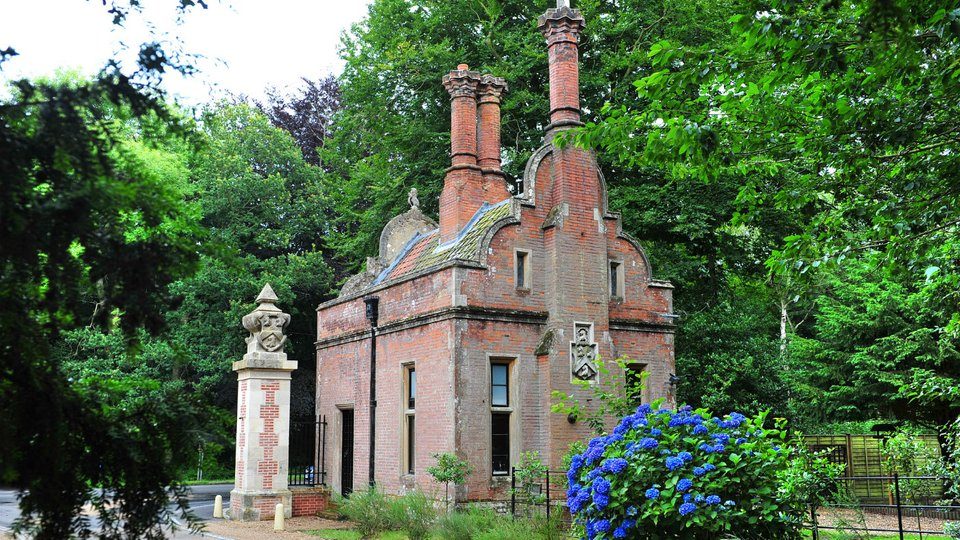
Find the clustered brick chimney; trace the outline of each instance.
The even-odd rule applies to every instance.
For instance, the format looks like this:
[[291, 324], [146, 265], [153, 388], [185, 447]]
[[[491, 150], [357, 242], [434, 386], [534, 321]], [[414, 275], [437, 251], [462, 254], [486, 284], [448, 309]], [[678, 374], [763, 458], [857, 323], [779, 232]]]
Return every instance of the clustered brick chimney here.
[[500, 99], [507, 86], [503, 79], [470, 70], [468, 65], [462, 64], [443, 77], [443, 85], [451, 95], [451, 165], [447, 170], [440, 200], [440, 230], [441, 242], [446, 242], [455, 238], [484, 202], [495, 203], [507, 199], [510, 195], [507, 189], [505, 176], [501, 169], [500, 152]]

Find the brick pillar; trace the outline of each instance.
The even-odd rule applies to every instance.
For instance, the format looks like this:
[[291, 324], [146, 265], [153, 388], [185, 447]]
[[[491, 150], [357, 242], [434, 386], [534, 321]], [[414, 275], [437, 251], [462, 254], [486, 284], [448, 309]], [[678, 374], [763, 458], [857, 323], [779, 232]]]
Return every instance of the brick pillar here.
[[[554, 147], [551, 154], [551, 218], [543, 226], [545, 266], [545, 300], [549, 314], [547, 325], [552, 337], [547, 359], [548, 375], [546, 397], [556, 390], [586, 400], [591, 396], [575, 384], [576, 379], [597, 382], [596, 362], [583, 360], [599, 356], [608, 361], [612, 360], [612, 341], [609, 330], [608, 258], [604, 200], [596, 162], [592, 152], [571, 145], [561, 148]], [[579, 104], [578, 41], [585, 22], [580, 13], [561, 0], [557, 8], [548, 10], [537, 22], [547, 41], [550, 85], [550, 123], [547, 128], [547, 142], [559, 131], [581, 125]], [[592, 432], [582, 420], [571, 425], [562, 415], [550, 415], [546, 425], [545, 460], [549, 466], [557, 468], [571, 441], [588, 439]]]
[[481, 79], [479, 87], [478, 116], [479, 121], [478, 134], [478, 163], [481, 168], [483, 181], [483, 201], [492, 204], [505, 200], [511, 196], [507, 188], [506, 177], [501, 168], [501, 115], [500, 110], [501, 96], [507, 89], [507, 85], [504, 79], [485, 74]]
[[235, 488], [231, 491], [230, 518], [241, 521], [254, 521], [274, 518], [276, 503], [283, 503], [285, 516], [290, 518], [292, 509], [292, 495], [288, 487], [288, 470], [291, 372], [297, 368], [297, 361], [288, 361], [283, 349], [286, 339], [284, 331], [290, 320], [290, 315], [283, 312], [273, 304], [278, 299], [268, 283], [256, 299], [257, 309], [243, 317], [243, 325], [251, 334], [246, 339], [248, 350], [241, 360], [232, 364], [238, 375], [238, 395]]
[[440, 199], [440, 235], [443, 242], [454, 239], [462, 228], [466, 225], [483, 203], [483, 194], [481, 170], [477, 163], [477, 90], [480, 80], [479, 72], [469, 70], [467, 64], [460, 64], [458, 68], [443, 77], [443, 85], [451, 95], [451, 166], [447, 170]]
[[550, 104], [550, 124], [547, 129], [549, 139], [554, 128], [559, 128], [582, 125], [580, 120], [578, 48], [579, 36], [585, 25], [584, 19], [579, 10], [572, 9], [562, 0], [555, 9], [550, 9], [538, 19], [538, 27], [545, 37], [548, 45]]

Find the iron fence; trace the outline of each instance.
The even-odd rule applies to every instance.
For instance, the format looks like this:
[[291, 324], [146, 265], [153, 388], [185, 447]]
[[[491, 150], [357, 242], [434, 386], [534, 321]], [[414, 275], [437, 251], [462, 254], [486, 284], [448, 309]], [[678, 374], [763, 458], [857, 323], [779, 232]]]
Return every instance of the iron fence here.
[[[566, 496], [567, 484], [566, 471], [546, 470], [543, 476], [530, 481], [526, 481], [523, 485], [518, 485], [518, 476], [516, 468], [512, 466], [511, 471], [510, 504], [510, 514], [514, 517], [518, 516], [529, 517], [533, 515], [543, 515], [549, 520], [553, 518], [559, 518], [567, 524], [572, 520], [566, 505]], [[518, 515], [518, 508], [522, 512]]]
[[[848, 534], [866, 534], [877, 533], [898, 536], [902, 540], [908, 535], [937, 538], [946, 536], [944, 526], [947, 521], [960, 521], [960, 507], [951, 501], [944, 501], [947, 478], [935, 476], [902, 476], [895, 474], [891, 476], [854, 476], [841, 478], [842, 485], [835, 502], [810, 506], [809, 521], [806, 525], [812, 533], [813, 540], [820, 540], [822, 531], [835, 531]], [[864, 485], [874, 486], [868, 495], [864, 495]]]
[[325, 456], [326, 429], [327, 423], [324, 416], [309, 418], [305, 418], [290, 420], [288, 486], [309, 486], [326, 485]]
[[[943, 526], [950, 521], [960, 521], [960, 505], [943, 500], [946, 496], [947, 478], [935, 476], [902, 476], [895, 474], [891, 476], [854, 476], [841, 478], [841, 487], [833, 503], [810, 505], [808, 520], [803, 526], [810, 531], [813, 540], [834, 538], [837, 533], [852, 537], [868, 537], [873, 534], [892, 535], [902, 540], [928, 537], [932, 539], [947, 537]], [[540, 477], [527, 481], [528, 475], [518, 475], [516, 469], [511, 468], [510, 514], [514, 517], [544, 516], [548, 519], [560, 519], [567, 525], [571, 525], [571, 516], [566, 505], [566, 471], [548, 470]], [[880, 492], [885, 494], [886, 500], [878, 500]], [[868, 494], [865, 489], [866, 484], [872, 486]]]

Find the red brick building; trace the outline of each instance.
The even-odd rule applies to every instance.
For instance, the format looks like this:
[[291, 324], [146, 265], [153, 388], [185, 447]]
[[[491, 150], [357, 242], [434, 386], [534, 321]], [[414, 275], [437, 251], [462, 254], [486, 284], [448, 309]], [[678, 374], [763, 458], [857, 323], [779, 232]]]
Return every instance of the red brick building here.
[[[577, 394], [573, 379], [597, 380], [596, 358], [630, 357], [636, 369], [649, 372], [645, 399], [672, 398], [671, 376], [674, 371], [671, 284], [653, 279], [650, 264], [640, 245], [622, 230], [620, 218], [608, 211], [606, 188], [592, 152], [573, 147], [559, 148], [547, 141], [527, 162], [520, 195], [512, 196], [500, 166], [500, 95], [508, 89], [504, 80], [459, 67], [442, 78], [451, 96], [451, 164], [444, 179], [438, 224], [420, 212], [415, 190], [411, 194], [411, 209], [387, 224], [381, 237], [379, 257], [368, 259], [367, 270], [348, 281], [339, 297], [318, 307], [317, 413], [328, 418], [325, 460], [329, 483], [336, 492], [364, 486], [370, 481], [370, 432], [374, 431], [374, 481], [393, 493], [418, 485], [431, 489], [428, 469], [436, 452], [456, 452], [475, 469], [458, 498], [476, 500], [498, 498], [509, 485], [509, 470], [523, 451], [538, 451], [545, 462], [556, 468], [571, 442], [590, 437], [587, 425], [550, 412], [552, 390]], [[578, 38], [585, 23], [579, 11], [563, 6], [549, 10], [538, 20], [549, 50], [550, 111], [544, 139], [551, 142], [559, 131], [581, 125], [578, 89]], [[365, 312], [365, 300], [378, 297], [379, 319], [375, 339]], [[371, 347], [375, 340], [375, 422], [371, 424]]]

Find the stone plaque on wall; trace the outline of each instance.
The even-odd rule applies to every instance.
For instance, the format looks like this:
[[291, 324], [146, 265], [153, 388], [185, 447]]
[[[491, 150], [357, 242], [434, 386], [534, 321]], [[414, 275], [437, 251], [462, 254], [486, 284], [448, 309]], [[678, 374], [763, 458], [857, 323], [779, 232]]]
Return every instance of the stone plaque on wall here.
[[597, 375], [597, 368], [596, 364], [597, 356], [597, 345], [594, 341], [593, 323], [574, 323], [574, 340], [570, 343], [571, 349], [571, 371], [573, 376], [580, 380], [591, 381], [595, 380]]

